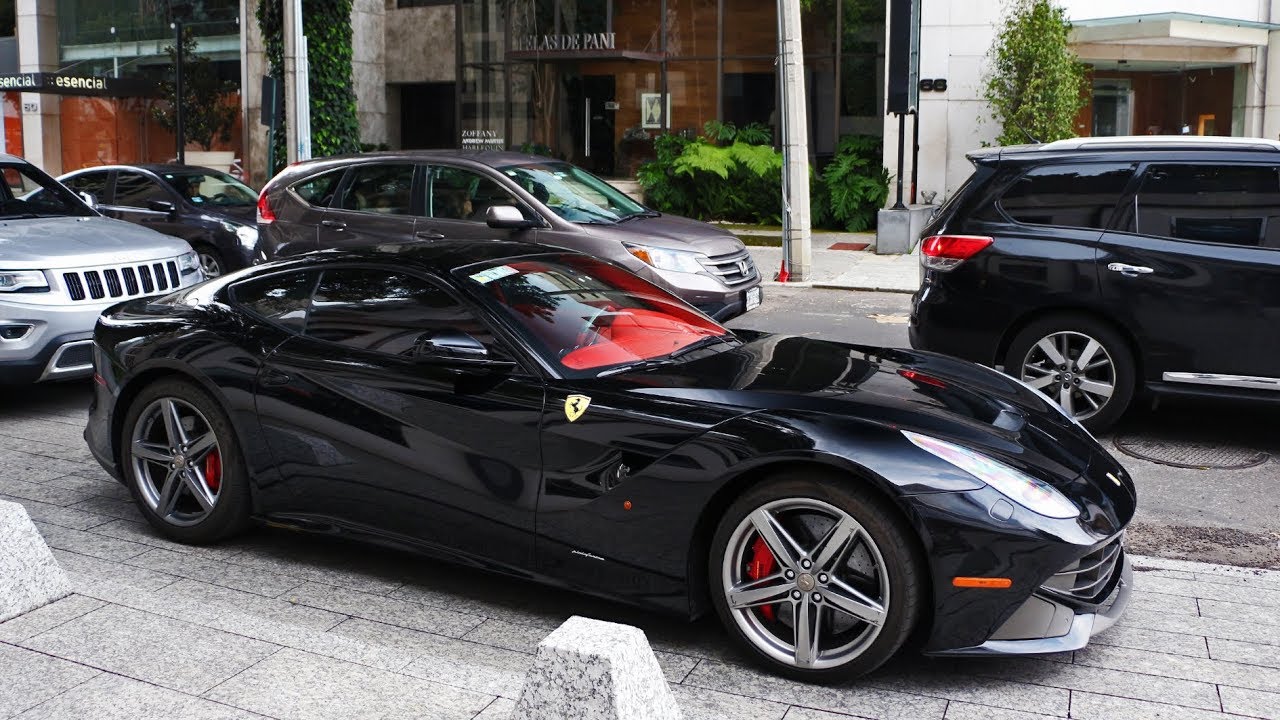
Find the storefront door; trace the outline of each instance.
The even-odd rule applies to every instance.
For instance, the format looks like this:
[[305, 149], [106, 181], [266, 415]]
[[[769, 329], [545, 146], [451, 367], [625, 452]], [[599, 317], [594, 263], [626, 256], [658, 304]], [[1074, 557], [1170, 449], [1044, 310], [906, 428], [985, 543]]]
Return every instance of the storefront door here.
[[615, 91], [615, 78], [611, 75], [584, 75], [581, 79], [581, 92], [570, 98], [570, 108], [577, 111], [576, 122], [571, 123], [574, 128], [573, 137], [581, 146], [575, 149], [582, 155], [581, 165], [598, 175], [610, 177], [615, 174]]

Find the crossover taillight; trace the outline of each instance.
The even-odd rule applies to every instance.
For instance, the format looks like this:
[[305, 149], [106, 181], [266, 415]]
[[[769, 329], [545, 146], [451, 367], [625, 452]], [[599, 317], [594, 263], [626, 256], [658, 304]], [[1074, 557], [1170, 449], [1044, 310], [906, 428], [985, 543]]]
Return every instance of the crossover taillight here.
[[271, 208], [269, 203], [266, 188], [260, 194], [257, 203], [257, 222], [259, 225], [270, 224], [277, 218]]
[[942, 271], [950, 271], [993, 243], [993, 238], [988, 236], [952, 235], [937, 235], [926, 238], [921, 246], [922, 262], [926, 268]]

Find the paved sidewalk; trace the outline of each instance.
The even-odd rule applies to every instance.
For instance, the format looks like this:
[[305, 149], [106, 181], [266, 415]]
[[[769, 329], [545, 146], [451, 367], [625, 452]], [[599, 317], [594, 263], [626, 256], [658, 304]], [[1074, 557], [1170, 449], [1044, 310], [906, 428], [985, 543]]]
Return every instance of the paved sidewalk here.
[[80, 437], [86, 413], [66, 402], [35, 413], [0, 407], [0, 497], [24, 504], [73, 581], [76, 594], [0, 625], [0, 718], [158, 718], [209, 719], [507, 718], [539, 640], [573, 613], [643, 627], [688, 720], [838, 720], [849, 717], [913, 720], [992, 720], [1166, 718], [1197, 720], [1242, 716], [1280, 719], [1280, 572], [1138, 557], [1137, 587], [1129, 614], [1085, 651], [1041, 658], [942, 661], [906, 656], [861, 682], [838, 687], [809, 686], [761, 673], [733, 651], [715, 622], [686, 623], [583, 597], [377, 548], [277, 530], [261, 529], [236, 542], [205, 548], [181, 547], [158, 538], [140, 519], [125, 491], [92, 463]]
[[[824, 249], [816, 242], [813, 252], [813, 271], [811, 279], [805, 282], [788, 282], [786, 286], [847, 289], [913, 293], [920, 287], [920, 262], [918, 253], [899, 255], [877, 255], [870, 249], [858, 251]], [[781, 267], [782, 247], [749, 246], [749, 250], [768, 285], [783, 285], [771, 282]]]

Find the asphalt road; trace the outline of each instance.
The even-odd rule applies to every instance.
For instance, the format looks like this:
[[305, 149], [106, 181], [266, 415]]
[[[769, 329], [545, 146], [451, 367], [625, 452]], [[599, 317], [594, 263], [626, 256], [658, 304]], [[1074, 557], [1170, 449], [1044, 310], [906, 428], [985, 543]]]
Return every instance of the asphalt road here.
[[[1280, 434], [1274, 431], [1278, 407], [1207, 401], [1163, 401], [1153, 410], [1150, 399], [1140, 400], [1113, 431], [1099, 438], [1129, 469], [1139, 488], [1139, 512], [1130, 532], [1130, 548], [1143, 554], [1263, 567], [1280, 567]], [[910, 295], [806, 288], [769, 287], [763, 306], [729, 323], [733, 327], [812, 336], [871, 345], [906, 346]], [[1132, 452], [1161, 462], [1135, 457]], [[1171, 462], [1197, 467], [1174, 467]]]

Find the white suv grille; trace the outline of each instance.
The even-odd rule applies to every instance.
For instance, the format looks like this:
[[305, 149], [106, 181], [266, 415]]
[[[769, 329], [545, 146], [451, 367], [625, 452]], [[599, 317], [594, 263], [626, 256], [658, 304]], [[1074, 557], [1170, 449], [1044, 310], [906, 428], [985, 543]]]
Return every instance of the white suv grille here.
[[62, 277], [69, 296], [74, 301], [128, 298], [150, 295], [179, 287], [182, 281], [176, 261], [169, 260], [159, 262], [64, 272]]

